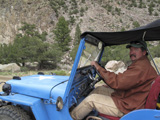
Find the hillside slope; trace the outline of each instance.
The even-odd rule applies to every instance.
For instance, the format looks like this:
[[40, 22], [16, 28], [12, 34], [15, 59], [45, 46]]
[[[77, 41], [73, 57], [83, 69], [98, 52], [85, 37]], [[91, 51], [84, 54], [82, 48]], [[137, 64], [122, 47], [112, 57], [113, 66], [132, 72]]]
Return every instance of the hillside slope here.
[[[8, 0], [0, 0], [0, 43], [9, 43], [13, 41], [15, 36], [18, 32], [18, 28], [21, 28], [22, 22], [26, 22], [31, 24], [35, 24], [40, 32], [45, 30], [48, 34], [48, 41], [54, 41], [53, 34], [52, 30], [53, 30], [58, 20], [58, 16], [64, 16], [66, 20], [70, 21], [71, 36], [73, 37], [75, 33], [75, 28], [78, 23], [82, 32], [87, 31], [118, 31], [131, 29], [140, 25], [144, 25], [155, 20], [160, 18], [160, 0], [120, 0], [116, 1], [112, 0], [60, 0], [59, 2], [56, 0], [16, 0], [12, 1]], [[53, 9], [53, 4], [55, 4], [55, 2], [57, 6], [54, 5], [56, 8]]]

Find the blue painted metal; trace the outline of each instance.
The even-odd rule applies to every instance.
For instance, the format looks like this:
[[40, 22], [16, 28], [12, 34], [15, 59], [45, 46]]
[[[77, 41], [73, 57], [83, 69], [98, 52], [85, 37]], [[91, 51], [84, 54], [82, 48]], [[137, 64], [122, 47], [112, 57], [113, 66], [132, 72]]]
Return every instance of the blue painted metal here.
[[120, 120], [160, 120], [160, 110], [150, 109], [139, 109], [141, 110], [136, 110], [129, 113], [122, 117]]
[[[67, 84], [66, 85], [67, 81], [64, 85], [63, 82], [67, 80], [68, 80], [69, 77], [68, 76], [46, 75], [31, 75], [33, 76], [29, 76], [21, 77], [21, 80], [13, 80], [15, 79], [8, 81], [7, 82], [7, 83], [12, 85], [12, 90], [11, 88], [12, 92], [11, 90], [12, 93], [17, 93], [31, 96], [36, 97], [47, 99], [51, 98], [50, 97], [50, 96], [54, 97], [54, 95], [54, 94], [58, 94], [59, 96], [63, 96], [65, 91], [66, 86]], [[64, 90], [63, 88], [60, 93], [59, 91], [58, 93], [58, 91], [54, 93], [53, 95], [50, 95], [51, 90], [56, 86], [58, 85], [56, 84], [61, 84], [62, 82]], [[56, 89], [58, 89], [57, 87]]]
[[8, 96], [0, 96], [0, 99], [10, 102], [15, 105], [17, 104], [19, 105], [23, 105], [31, 107], [33, 113], [36, 119], [37, 120], [49, 120], [48, 113], [47, 115], [46, 109], [44, 105], [42, 100], [41, 99], [27, 96], [18, 94], [11, 94]]
[[69, 79], [69, 81], [65, 92], [64, 99], [63, 97], [64, 103], [65, 103], [68, 97], [69, 93], [70, 90], [75, 76], [77, 67], [78, 67], [78, 65], [82, 52], [84, 48], [85, 50], [85, 45], [84, 47], [85, 43], [85, 38], [82, 38], [80, 42], [80, 44], [75, 58], [71, 73]]
[[[64, 119], [68, 120], [72, 120], [72, 119], [68, 110], [68, 106], [66, 105], [64, 105], [64, 107], [61, 111], [57, 111], [56, 106], [55, 104], [49, 104], [45, 103], [45, 101], [38, 98], [36, 98], [24, 95], [16, 94], [11, 94], [8, 96], [0, 96], [0, 99], [10, 102], [15, 105], [20, 105], [27, 106], [31, 108], [34, 115], [36, 119], [37, 120], [66, 120]], [[2, 91], [0, 94], [3, 94]]]
[[58, 85], [52, 88], [51, 93], [50, 99], [51, 98], [55, 100], [58, 100], [56, 99], [60, 96], [62, 99], [64, 97], [66, 88], [68, 83], [68, 81], [64, 81], [64, 83]]
[[48, 113], [49, 119], [45, 119], [48, 120], [72, 120], [72, 119], [69, 112], [68, 106], [66, 103], [61, 111], [57, 111], [56, 106], [56, 105], [45, 104], [46, 112]]

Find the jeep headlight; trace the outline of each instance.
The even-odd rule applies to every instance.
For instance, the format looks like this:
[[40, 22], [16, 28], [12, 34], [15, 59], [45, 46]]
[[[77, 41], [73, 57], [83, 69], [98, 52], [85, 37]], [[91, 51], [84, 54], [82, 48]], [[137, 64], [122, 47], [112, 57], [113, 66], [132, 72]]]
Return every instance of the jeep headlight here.
[[57, 98], [56, 105], [57, 111], [60, 111], [63, 107], [63, 101], [61, 97], [60, 96]]
[[9, 95], [9, 94], [11, 91], [11, 85], [6, 83], [5, 83], [2, 88], [3, 92], [7, 94], [5, 95]]

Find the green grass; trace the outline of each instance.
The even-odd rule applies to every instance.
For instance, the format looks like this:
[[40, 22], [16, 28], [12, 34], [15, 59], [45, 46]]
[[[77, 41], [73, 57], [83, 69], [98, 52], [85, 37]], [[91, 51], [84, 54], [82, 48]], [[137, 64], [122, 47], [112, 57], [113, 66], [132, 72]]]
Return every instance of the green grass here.
[[21, 77], [22, 76], [35, 75], [39, 72], [43, 72], [43, 73], [48, 75], [49, 74], [55, 73], [57, 75], [69, 76], [71, 74], [69, 72], [62, 70], [42, 70], [40, 71], [31, 71], [17, 72], [0, 72], [0, 75], [5, 76], [20, 76]]

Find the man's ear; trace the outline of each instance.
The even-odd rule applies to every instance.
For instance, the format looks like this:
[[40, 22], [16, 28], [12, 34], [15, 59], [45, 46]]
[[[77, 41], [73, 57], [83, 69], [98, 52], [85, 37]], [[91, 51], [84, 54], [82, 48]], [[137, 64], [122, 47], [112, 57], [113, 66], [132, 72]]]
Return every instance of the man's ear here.
[[143, 55], [146, 55], [147, 53], [148, 52], [144, 50], [143, 53]]

